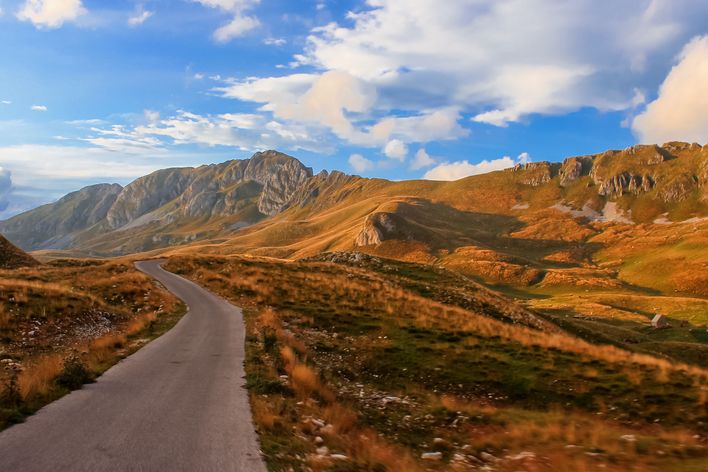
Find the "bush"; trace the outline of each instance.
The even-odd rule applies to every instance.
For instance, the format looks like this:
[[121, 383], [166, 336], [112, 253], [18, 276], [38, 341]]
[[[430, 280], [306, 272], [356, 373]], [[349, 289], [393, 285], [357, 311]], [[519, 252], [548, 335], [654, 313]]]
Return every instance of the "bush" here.
[[91, 373], [85, 364], [78, 355], [71, 355], [64, 360], [64, 367], [62, 371], [56, 379], [56, 384], [70, 390], [74, 390], [79, 388], [84, 384], [92, 381], [92, 377]]
[[17, 381], [17, 375], [12, 375], [10, 379], [5, 382], [5, 384], [0, 392], [0, 406], [7, 408], [16, 408], [22, 403], [22, 396]]

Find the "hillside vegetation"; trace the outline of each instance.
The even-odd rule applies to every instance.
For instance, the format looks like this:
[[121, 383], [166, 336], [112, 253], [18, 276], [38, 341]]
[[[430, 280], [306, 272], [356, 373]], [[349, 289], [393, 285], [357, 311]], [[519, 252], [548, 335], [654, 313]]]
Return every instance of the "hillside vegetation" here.
[[246, 308], [247, 324], [247, 382], [264, 452], [273, 470], [469, 470], [487, 466], [488, 470], [630, 470], [700, 470], [708, 458], [704, 445], [708, 372], [701, 368], [578, 340], [480, 286], [442, 268], [379, 259], [356, 253], [335, 253], [300, 262], [234, 257], [172, 257], [167, 266]]
[[42, 266], [0, 271], [0, 429], [23, 418], [45, 404], [91, 380], [119, 360], [169, 329], [185, 311], [180, 303], [149, 277], [136, 270], [130, 261], [101, 262], [97, 261], [57, 260]]

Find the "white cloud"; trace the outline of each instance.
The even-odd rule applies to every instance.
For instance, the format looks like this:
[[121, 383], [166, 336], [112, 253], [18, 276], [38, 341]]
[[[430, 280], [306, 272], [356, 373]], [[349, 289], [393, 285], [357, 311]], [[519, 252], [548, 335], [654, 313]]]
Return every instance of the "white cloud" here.
[[134, 14], [128, 18], [128, 25], [132, 27], [141, 25], [156, 13], [152, 11], [145, 10], [142, 4], [138, 6], [138, 7]]
[[660, 88], [658, 98], [649, 104], [644, 111], [635, 118], [632, 124], [632, 128], [642, 142], [653, 143], [660, 143], [677, 140], [704, 143], [708, 142], [708, 35], [692, 39], [682, 50], [678, 62], [669, 73]]
[[353, 154], [349, 157], [348, 161], [350, 165], [354, 170], [356, 172], [363, 173], [375, 169], [375, 164], [372, 160], [367, 159], [360, 154]]
[[35, 105], [31, 106], [31, 108], [32, 111], [47, 111], [48, 109], [46, 106], [42, 105]]
[[212, 147], [219, 146], [234, 147], [243, 150], [282, 148], [296, 150], [301, 149], [316, 152], [329, 152], [333, 150], [316, 134], [312, 134], [312, 130], [302, 126], [292, 125], [286, 126], [275, 120], [268, 120], [264, 115], [243, 113], [229, 113], [217, 115], [201, 115], [181, 110], [175, 115], [163, 118], [156, 112], [145, 110], [145, 124], [132, 127], [121, 125], [114, 125], [109, 128], [91, 128], [92, 135], [80, 139], [106, 150], [128, 154], [167, 153], [167, 144], [180, 145], [195, 144]]
[[246, 15], [245, 12], [251, 9], [259, 3], [259, 0], [191, 0], [205, 6], [220, 9], [233, 15], [232, 20], [226, 24], [218, 28], [213, 35], [214, 39], [218, 42], [224, 43], [241, 36], [250, 31], [258, 27], [260, 23], [256, 17]]
[[0, 103], [4, 105], [8, 105], [12, 104], [12, 101], [7, 100], [4, 100], [0, 101]]
[[[0, 161], [4, 166], [13, 170], [12, 179], [14, 184], [20, 186], [35, 186], [39, 181], [47, 185], [53, 182], [60, 182], [64, 180], [113, 178], [117, 179], [134, 178], [148, 173], [160, 168], [162, 163], [155, 159], [153, 154], [138, 158], [126, 159], [120, 155], [102, 149], [72, 146], [30, 145], [11, 146], [0, 147]], [[26, 156], [34, 156], [31, 160]]]
[[397, 139], [393, 139], [387, 143], [384, 149], [384, 153], [388, 158], [395, 159], [400, 161], [404, 161], [408, 153], [408, 149], [405, 143]]
[[287, 40], [283, 38], [275, 38], [269, 37], [271, 38], [267, 38], [262, 42], [267, 45], [280, 46], [287, 44]]
[[427, 152], [424, 148], [420, 148], [416, 153], [411, 163], [410, 169], [414, 170], [418, 170], [434, 165], [436, 162]]
[[37, 27], [56, 28], [61, 26], [66, 22], [74, 21], [80, 16], [86, 13], [82, 0], [25, 0], [24, 4], [17, 13], [17, 18], [23, 21], [28, 21], [32, 23]]
[[528, 152], [522, 152], [517, 158], [517, 162], [521, 164], [526, 164], [532, 162], [532, 159]]
[[531, 162], [531, 158], [528, 153], [524, 152], [519, 155], [516, 161], [508, 156], [504, 156], [498, 159], [490, 160], [484, 160], [478, 163], [471, 163], [467, 160], [452, 162], [446, 162], [437, 166], [425, 173], [423, 179], [448, 181], [457, 180], [466, 177], [504, 169], [512, 167], [517, 163], [522, 164]]
[[622, 110], [632, 106], [634, 90], [651, 85], [657, 71], [666, 66], [665, 58], [690, 36], [705, 29], [708, 3], [695, 0], [672, 2], [667, 0], [598, 2], [591, 0], [560, 2], [553, 0], [463, 0], [447, 3], [443, 9], [437, 0], [367, 0], [368, 9], [347, 15], [348, 25], [333, 23], [313, 30], [300, 63], [328, 70], [344, 71], [379, 87], [381, 103], [391, 101], [391, 108], [417, 109], [435, 107], [454, 106], [473, 114], [475, 121], [503, 125], [534, 113], [557, 114], [592, 106], [600, 110]]

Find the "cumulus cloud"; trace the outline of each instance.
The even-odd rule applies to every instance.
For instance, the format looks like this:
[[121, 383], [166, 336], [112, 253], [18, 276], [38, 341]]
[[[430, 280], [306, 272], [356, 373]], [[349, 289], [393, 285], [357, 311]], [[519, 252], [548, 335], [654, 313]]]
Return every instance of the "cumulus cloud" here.
[[47, 106], [41, 105], [32, 105], [31, 108], [32, 111], [46, 111], [48, 110]]
[[403, 100], [397, 91], [406, 90], [407, 106], [422, 108], [435, 104], [461, 107], [475, 114], [475, 121], [503, 125], [534, 113], [562, 113], [584, 107], [593, 107], [603, 110], [621, 110], [631, 105], [636, 82], [650, 83], [656, 69], [666, 66], [661, 61], [684, 40], [704, 28], [702, 20], [708, 13], [708, 4], [695, 0], [685, 0], [678, 3], [663, 0], [645, 1], [623, 0], [607, 3], [584, 0], [560, 3], [552, 0], [465, 0], [449, 3], [442, 9], [436, 0], [367, 0], [368, 10], [348, 14], [349, 25], [332, 23], [314, 30], [308, 39], [308, 47], [299, 62], [329, 70], [341, 70], [379, 85], [390, 93], [382, 93], [382, 99]]
[[128, 18], [128, 26], [135, 27], [141, 25], [156, 13], [152, 11], [145, 10], [142, 4], [137, 7], [137, 9], [134, 14]]
[[222, 10], [233, 15], [232, 20], [218, 28], [213, 35], [214, 39], [218, 42], [224, 43], [241, 36], [250, 31], [258, 27], [260, 23], [258, 19], [252, 16], [248, 16], [246, 12], [258, 4], [260, 0], [191, 0], [205, 6]]
[[[651, 90], [677, 50], [689, 38], [705, 28], [701, 20], [708, 15], [708, 4], [697, 0], [679, 0], [681, 7], [667, 0], [620, 0], [610, 3], [581, 0], [560, 3], [553, 0], [459, 0], [441, 8], [436, 0], [366, 0], [362, 10], [348, 13], [345, 21], [312, 28], [302, 52], [295, 54], [289, 67], [308, 66], [311, 72], [280, 76], [230, 79], [216, 90], [226, 97], [259, 104], [259, 112], [270, 113], [282, 126], [305, 126], [311, 133], [325, 130], [348, 144], [383, 148], [394, 139], [408, 146], [469, 136], [468, 120], [502, 127], [535, 114], [561, 114], [588, 107], [604, 111], [632, 110], [644, 101], [644, 90]], [[228, 9], [235, 5], [246, 5], [245, 1], [205, 0], [201, 3]]]
[[290, 123], [302, 123], [325, 128], [341, 139], [353, 144], [368, 146], [385, 146], [392, 138], [407, 143], [459, 138], [467, 135], [468, 131], [459, 124], [460, 111], [452, 107], [429, 110], [404, 116], [387, 116], [371, 123], [371, 116], [374, 112], [378, 96], [376, 87], [368, 82], [341, 71], [328, 71], [321, 74], [293, 74], [285, 76], [260, 78], [254, 77], [243, 80], [228, 80], [226, 85], [213, 89], [225, 97], [261, 104], [260, 111], [270, 112], [277, 118]]
[[404, 161], [408, 153], [408, 149], [405, 143], [397, 139], [393, 139], [387, 143], [384, 149], [384, 154], [389, 158], [401, 161]]
[[434, 165], [436, 162], [427, 152], [424, 148], [420, 148], [416, 153], [411, 163], [410, 168], [413, 170], [419, 170]]
[[348, 161], [350, 165], [354, 170], [356, 172], [363, 173], [375, 169], [375, 163], [360, 154], [353, 154], [349, 157]]
[[452, 162], [446, 162], [437, 166], [425, 173], [423, 179], [434, 180], [452, 181], [475, 175], [501, 170], [512, 167], [517, 163], [524, 164], [531, 161], [529, 154], [525, 152], [517, 157], [516, 161], [508, 156], [504, 156], [498, 159], [490, 160], [484, 160], [478, 163], [471, 163], [467, 160]]
[[632, 128], [642, 142], [659, 143], [676, 140], [704, 143], [708, 141], [708, 34], [693, 39], [685, 46], [679, 56], [678, 62], [671, 70], [661, 86], [657, 99], [647, 105], [645, 110], [633, 120]]
[[26, 0], [21, 8], [17, 13], [17, 18], [23, 21], [28, 21], [40, 28], [57, 28], [61, 26], [66, 22], [74, 21], [80, 16], [86, 13], [82, 0]]

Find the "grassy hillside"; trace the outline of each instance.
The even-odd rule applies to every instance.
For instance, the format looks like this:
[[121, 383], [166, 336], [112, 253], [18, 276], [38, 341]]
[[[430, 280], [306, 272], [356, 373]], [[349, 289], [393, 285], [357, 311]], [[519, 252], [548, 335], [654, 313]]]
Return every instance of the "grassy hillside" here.
[[166, 266], [247, 308], [247, 383], [264, 452], [273, 470], [466, 470], [487, 466], [499, 470], [700, 470], [708, 459], [704, 447], [708, 370], [608, 346], [599, 346], [579, 340], [472, 282], [441, 268], [343, 253], [297, 262], [235, 257], [173, 257]]
[[184, 312], [180, 303], [150, 278], [135, 269], [130, 261], [101, 262], [97, 261], [57, 260], [38, 267], [0, 271], [0, 429], [23, 418], [45, 404], [91, 380], [119, 360], [170, 328]]
[[5, 269], [11, 269], [21, 267], [25, 267], [38, 265], [38, 261], [23, 251], [12, 244], [0, 234], [0, 270]]

